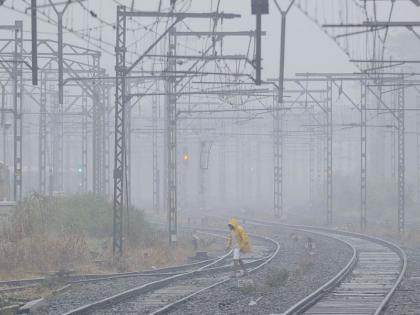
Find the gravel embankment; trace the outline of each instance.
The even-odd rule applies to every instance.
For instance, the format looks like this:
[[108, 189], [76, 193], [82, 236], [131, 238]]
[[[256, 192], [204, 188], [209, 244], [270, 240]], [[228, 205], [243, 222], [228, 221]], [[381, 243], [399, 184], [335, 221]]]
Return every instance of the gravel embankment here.
[[408, 262], [406, 275], [401, 284], [390, 301], [384, 314], [390, 315], [391, 314], [403, 314], [405, 315], [420, 314], [420, 248], [403, 248], [407, 255]]
[[[166, 305], [175, 301], [180, 297], [179, 294], [186, 295], [193, 293], [197, 289], [209, 286], [221, 280], [220, 275], [214, 275], [212, 276], [205, 275], [201, 276], [198, 276], [191, 279], [186, 279], [177, 281], [165, 287], [141, 295], [137, 297], [112, 306], [110, 308], [98, 310], [91, 315], [107, 315], [122, 314], [126, 315], [149, 314]], [[167, 294], [169, 290], [176, 290], [176, 294]], [[228, 274], [224, 272], [224, 278], [228, 278]]]
[[[304, 246], [307, 238], [305, 234], [297, 232], [298, 240], [291, 236], [291, 231], [275, 232], [275, 238], [281, 245], [280, 253], [269, 265], [256, 273], [241, 279], [252, 279], [254, 284], [247, 283], [244, 287], [238, 289], [238, 281], [232, 280], [226, 284], [200, 294], [177, 308], [171, 314], [183, 315], [188, 314], [261, 314], [280, 313], [315, 290], [334, 276], [347, 264], [353, 252], [343, 243], [320, 236], [312, 236], [317, 246], [311, 255]], [[288, 273], [288, 279], [284, 281], [281, 276]]]
[[47, 304], [36, 313], [48, 315], [49, 314], [54, 315], [61, 314], [81, 306], [116, 294], [121, 292], [162, 278], [162, 277], [140, 277], [135, 277], [116, 279], [109, 281], [102, 281], [94, 283], [77, 284], [73, 284], [69, 290], [47, 299]]

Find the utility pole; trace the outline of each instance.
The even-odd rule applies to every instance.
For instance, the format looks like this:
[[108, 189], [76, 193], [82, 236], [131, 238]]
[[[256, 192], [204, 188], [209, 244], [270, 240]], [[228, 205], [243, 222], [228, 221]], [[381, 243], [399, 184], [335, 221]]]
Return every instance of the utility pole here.
[[286, 34], [286, 17], [292, 6], [295, 1], [292, 0], [286, 10], [282, 10], [276, 0], [274, 1], [281, 15], [281, 29], [280, 52], [280, 63], [278, 83], [278, 100], [273, 109], [273, 138], [274, 168], [274, 215], [281, 218], [284, 214], [283, 185], [283, 149], [283, 137], [282, 133], [283, 123], [283, 115], [282, 111], [283, 107], [284, 79], [285, 52]]
[[63, 16], [68, 7], [73, 1], [65, 1], [64, 8], [60, 11], [57, 9], [56, 4], [53, 3], [52, 0], [48, 0], [50, 5], [56, 13], [57, 17], [58, 46], [57, 51], [58, 75], [58, 104], [63, 104], [64, 98], [64, 77], [63, 46]]
[[405, 105], [405, 94], [404, 79], [402, 75], [400, 80], [398, 80], [399, 85], [397, 87], [397, 110], [396, 108], [397, 116], [397, 145], [398, 177], [397, 181], [398, 185], [398, 230], [400, 234], [403, 234], [405, 230], [405, 113], [404, 109]]
[[6, 110], [5, 112], [6, 104], [6, 86], [2, 84], [1, 85], [1, 110], [2, 108], [1, 117], [1, 126], [3, 129], [3, 161], [7, 166], [7, 146], [6, 141], [7, 143], [6, 135], [7, 137], [6, 118]]
[[360, 221], [360, 228], [362, 232], [366, 232], [367, 220], [366, 216], [367, 208], [367, 113], [366, 102], [367, 100], [366, 81], [362, 79], [361, 84], [361, 103], [360, 101], [361, 133], [361, 170], [361, 206], [360, 204], [361, 209], [360, 214], [361, 214]]
[[417, 202], [420, 202], [420, 96], [416, 96], [416, 106], [417, 110], [416, 115], [416, 159], [417, 163], [416, 167], [417, 191]]
[[255, 199], [257, 205], [262, 199], [261, 196], [262, 189], [261, 191], [261, 179], [263, 170], [262, 163], [261, 154], [262, 156], [261, 149], [261, 142], [257, 140], [256, 145], [256, 163], [255, 167], [256, 181], [255, 186], [256, 184], [255, 190], [256, 194]]
[[126, 56], [126, 9], [123, 5], [117, 8], [116, 43], [116, 85], [115, 108], [115, 131], [114, 181], [113, 206], [113, 250], [114, 256], [122, 256], [123, 252], [123, 225], [124, 195], [125, 165], [126, 144], [125, 133], [126, 129], [125, 122], [126, 113], [125, 109], [126, 97], [126, 66], [125, 62]]
[[[174, 75], [168, 75], [165, 85], [167, 94], [165, 98], [165, 119], [166, 123], [165, 128], [167, 160], [167, 172], [166, 170], [167, 178], [165, 179], [167, 187], [166, 193], [167, 203], [168, 226], [169, 232], [169, 243], [171, 246], [175, 246], [177, 241], [177, 163], [177, 124], [176, 83], [176, 79]], [[168, 49], [167, 70], [168, 74], [176, 72], [176, 59], [172, 57], [176, 56], [176, 40], [175, 29], [174, 27], [169, 31], [168, 38]]]
[[[219, 148], [219, 164], [220, 168], [219, 173], [219, 193], [221, 203], [226, 201], [226, 145], [224, 137], [222, 138]], [[223, 129], [221, 130], [224, 130], [224, 126]]]
[[42, 195], [47, 195], [47, 72], [41, 72], [40, 97], [40, 105], [39, 128], [39, 190]]
[[310, 210], [314, 210], [315, 189], [315, 142], [314, 144], [315, 138], [311, 136], [311, 139], [309, 145], [309, 200]]
[[37, 49], [38, 45], [37, 38], [37, 0], [31, 0], [31, 21], [32, 43], [32, 84], [34, 85], [38, 85], [38, 60], [37, 55], [38, 57]]
[[157, 96], [153, 96], [152, 99], [152, 154], [153, 172], [152, 176], [153, 176], [152, 180], [153, 202], [153, 208], [156, 212], [160, 210], [160, 198], [159, 194], [160, 190], [159, 179], [158, 151], [158, 107]]
[[256, 56], [255, 61], [256, 77], [255, 81], [256, 85], [261, 85], [261, 55], [262, 21], [262, 16], [269, 13], [269, 0], [252, 0], [251, 2], [252, 14], [256, 16], [256, 34], [255, 38], [256, 44]]
[[[105, 116], [104, 103], [104, 94], [103, 87], [100, 80], [93, 80], [92, 85], [93, 85], [92, 110], [92, 148], [93, 160], [92, 171], [93, 193], [100, 195], [105, 195], [105, 184], [103, 175], [105, 160], [104, 143], [105, 136], [104, 133]], [[98, 54], [93, 56], [93, 64], [94, 76], [99, 77], [103, 74], [100, 67], [100, 55]]]
[[13, 28], [14, 32], [14, 48], [12, 78], [13, 76], [13, 98], [14, 122], [13, 126], [14, 140], [14, 201], [21, 201], [22, 197], [22, 115], [23, 87], [23, 73], [22, 69], [23, 65], [23, 59], [22, 55], [23, 51], [23, 25], [22, 21], [16, 21]]
[[327, 199], [326, 212], [326, 222], [327, 226], [331, 226], [333, 219], [333, 180], [332, 176], [333, 170], [333, 161], [332, 157], [333, 143], [333, 137], [332, 114], [332, 101], [333, 103], [332, 94], [332, 81], [327, 77], [326, 86], [326, 148], [326, 174], [327, 178], [326, 195]]
[[88, 135], [88, 118], [87, 105], [88, 101], [86, 93], [82, 93], [82, 137], [81, 141], [82, 147], [82, 159], [81, 170], [79, 170], [81, 177], [81, 191], [85, 193], [88, 191]]

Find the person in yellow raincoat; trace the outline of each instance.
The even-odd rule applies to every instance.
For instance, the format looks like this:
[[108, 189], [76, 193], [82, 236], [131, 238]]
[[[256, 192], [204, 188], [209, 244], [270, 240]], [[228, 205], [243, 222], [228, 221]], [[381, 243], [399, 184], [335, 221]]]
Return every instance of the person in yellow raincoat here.
[[236, 277], [237, 270], [239, 266], [243, 269], [245, 275], [249, 274], [248, 273], [242, 259], [242, 255], [246, 253], [250, 252], [251, 248], [250, 241], [249, 243], [249, 238], [244, 229], [241, 225], [239, 225], [236, 219], [233, 218], [228, 221], [228, 226], [230, 230], [230, 233], [228, 237], [227, 247], [226, 250], [233, 249], [234, 273], [234, 277]]

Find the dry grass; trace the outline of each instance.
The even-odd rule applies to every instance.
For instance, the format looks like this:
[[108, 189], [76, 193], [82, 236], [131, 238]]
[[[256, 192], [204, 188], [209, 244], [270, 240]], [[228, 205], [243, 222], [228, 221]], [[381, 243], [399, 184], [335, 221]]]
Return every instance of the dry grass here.
[[121, 272], [132, 271], [138, 271], [155, 268], [159, 268], [172, 265], [186, 263], [189, 257], [194, 255], [194, 251], [191, 245], [187, 244], [188, 236], [180, 236], [177, 248], [170, 248], [167, 243], [160, 239], [150, 239], [145, 243], [124, 242], [125, 250], [125, 255], [117, 260], [113, 257], [112, 250], [112, 244], [110, 240], [105, 245], [104, 251], [96, 258], [101, 264], [100, 271], [117, 271]]
[[52, 232], [46, 230], [43, 223], [46, 219], [41, 204], [35, 209], [29, 206], [28, 203], [24, 203], [16, 209], [9, 221], [4, 223], [0, 235], [0, 279], [7, 279], [21, 277], [28, 277], [63, 270], [70, 270], [83, 265], [89, 265], [91, 262], [86, 240], [86, 236], [84, 232], [71, 227], [63, 228], [57, 231]]
[[[174, 249], [169, 248], [167, 244], [167, 236], [159, 230], [154, 230], [149, 226], [133, 226], [130, 239], [124, 240], [125, 255], [116, 261], [112, 254], [112, 242], [110, 237], [105, 236], [103, 231], [96, 236], [92, 233], [92, 229], [88, 231], [85, 224], [76, 225], [77, 219], [81, 220], [80, 213], [74, 212], [74, 223], [64, 225], [72, 214], [65, 211], [75, 205], [72, 200], [68, 201], [67, 208], [56, 211], [57, 205], [40, 196], [33, 196], [29, 199], [24, 201], [14, 212], [7, 222], [0, 223], [0, 280], [19, 279], [48, 275], [62, 271], [73, 271], [77, 273], [103, 273], [121, 271], [136, 271], [167, 266], [177, 264], [187, 263], [189, 258], [195, 254], [191, 241], [192, 239], [191, 233], [181, 233], [178, 237], [178, 246]], [[221, 249], [220, 245], [207, 240], [200, 243], [200, 250], [206, 250]], [[88, 206], [102, 208], [102, 204], [92, 203]], [[112, 235], [112, 229], [104, 231], [106, 235]], [[92, 217], [88, 216], [83, 220], [90, 222]], [[89, 207], [82, 203], [79, 207], [85, 206], [87, 212]], [[102, 215], [96, 215], [106, 222]], [[60, 218], [64, 211], [67, 216]]]

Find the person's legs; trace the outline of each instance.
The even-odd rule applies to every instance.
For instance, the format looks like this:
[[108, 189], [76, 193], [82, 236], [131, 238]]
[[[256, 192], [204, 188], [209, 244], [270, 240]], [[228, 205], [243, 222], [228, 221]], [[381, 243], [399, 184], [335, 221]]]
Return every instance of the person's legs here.
[[240, 252], [238, 248], [234, 248], [233, 251], [233, 256], [234, 268], [233, 274], [234, 272], [234, 277], [236, 277], [236, 274], [239, 268], [240, 264], [239, 262], [240, 258]]
[[248, 273], [247, 269], [246, 268], [242, 259], [239, 259], [238, 262], [240, 266], [243, 270], [244, 271], [244, 275], [247, 275]]
[[234, 264], [233, 269], [233, 277], [235, 277], [236, 279], [237, 272], [239, 268], [239, 265], [238, 260], [233, 260]]

